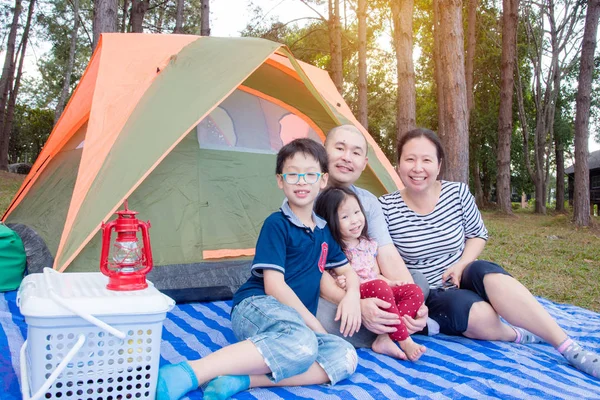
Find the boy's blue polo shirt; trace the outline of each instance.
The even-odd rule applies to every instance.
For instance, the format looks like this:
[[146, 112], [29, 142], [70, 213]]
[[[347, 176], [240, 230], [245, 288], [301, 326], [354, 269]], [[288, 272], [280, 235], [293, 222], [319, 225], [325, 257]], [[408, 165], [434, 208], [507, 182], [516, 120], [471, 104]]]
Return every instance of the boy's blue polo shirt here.
[[321, 275], [324, 269], [333, 269], [349, 263], [337, 242], [333, 238], [326, 222], [313, 212], [313, 219], [316, 223], [316, 227], [312, 230], [304, 225], [293, 213], [286, 199], [279, 211], [272, 214], [265, 220], [257, 242], [255, 255], [251, 269], [252, 275], [239, 289], [233, 297], [233, 308], [247, 297], [265, 295], [265, 290], [262, 270], [269, 269], [279, 271], [284, 274], [285, 281], [311, 313], [316, 314], [319, 296]]

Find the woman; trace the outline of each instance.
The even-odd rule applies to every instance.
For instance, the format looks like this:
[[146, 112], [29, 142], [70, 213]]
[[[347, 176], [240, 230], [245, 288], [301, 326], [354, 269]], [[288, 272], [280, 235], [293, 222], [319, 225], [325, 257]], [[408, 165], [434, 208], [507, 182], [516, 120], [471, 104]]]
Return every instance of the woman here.
[[[397, 143], [398, 164], [397, 171], [406, 188], [380, 198], [392, 240], [409, 268], [423, 272], [427, 278], [431, 288], [426, 304], [429, 309], [429, 316], [440, 324], [440, 332], [450, 335], [462, 335], [471, 339], [509, 341], [520, 343], [534, 343], [543, 340], [551, 344], [575, 367], [595, 377], [600, 377], [600, 356], [585, 350], [568, 336], [525, 287], [498, 265], [490, 262], [477, 260], [485, 245], [487, 238], [487, 231], [467, 186], [461, 183], [436, 180], [444, 158], [442, 145], [433, 131], [419, 128], [406, 133]], [[502, 323], [500, 316], [514, 326]]]

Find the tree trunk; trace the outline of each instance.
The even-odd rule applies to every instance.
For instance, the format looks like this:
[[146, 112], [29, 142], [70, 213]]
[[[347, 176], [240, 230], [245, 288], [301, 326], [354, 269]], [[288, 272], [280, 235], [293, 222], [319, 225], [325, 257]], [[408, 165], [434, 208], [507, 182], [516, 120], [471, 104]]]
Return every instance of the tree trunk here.
[[129, 0], [123, 0], [122, 15], [121, 28], [121, 32], [124, 33], [128, 31], [127, 26], [127, 19], [129, 3]]
[[440, 43], [440, 60], [442, 68], [442, 81], [444, 97], [443, 104], [446, 142], [445, 146], [446, 156], [444, 178], [453, 181], [468, 183], [469, 152], [468, 135], [468, 116], [466, 92], [462, 14], [462, 0], [444, 0], [439, 2], [440, 8], [444, 10], [440, 17], [440, 38], [445, 38]]
[[[535, 108], [535, 120], [534, 141], [533, 145], [535, 169], [528, 164], [528, 153], [525, 151], [527, 169], [530, 174], [535, 186], [535, 212], [546, 214], [546, 190], [548, 178], [548, 159], [553, 141], [547, 138], [552, 136], [555, 110], [561, 78], [569, 67], [566, 62], [566, 46], [573, 42], [574, 28], [577, 24], [583, 2], [575, 3], [571, 7], [563, 8], [557, 13], [561, 19], [557, 21], [555, 13], [555, 5], [553, 0], [548, 0], [540, 3], [530, 2], [525, 9], [524, 23], [526, 38], [529, 44], [532, 69], [532, 97]], [[523, 107], [522, 90], [519, 95], [519, 114], [522, 126], [526, 127], [527, 123]], [[539, 7], [539, 11], [534, 14], [541, 14], [542, 18], [530, 18], [529, 9], [533, 6]], [[527, 138], [526, 129], [523, 129], [524, 139]], [[550, 54], [550, 60], [546, 60], [546, 54]], [[519, 79], [519, 88], [523, 88]]]
[[[8, 100], [8, 95], [14, 79], [15, 57], [15, 49], [16, 37], [21, 9], [21, 0], [16, 0], [15, 5], [12, 24], [9, 32], [6, 50], [6, 56], [5, 61], [0, 79], [0, 128], [4, 125], [6, 107]], [[0, 165], [0, 170], [8, 170], [8, 139], [0, 129]]]
[[[443, 95], [442, 74], [442, 68], [440, 58], [440, 44], [441, 40], [440, 35], [440, 19], [439, 0], [433, 0], [433, 12], [434, 26], [433, 30], [434, 44], [434, 67], [436, 90], [437, 113], [438, 121], [438, 125], [437, 134], [444, 145], [446, 142], [446, 135], [444, 119], [443, 105], [444, 93]], [[442, 176], [443, 174], [443, 167], [442, 169]]]
[[397, 68], [397, 130], [396, 135], [398, 141], [404, 133], [416, 128], [416, 99], [415, 76], [412, 56], [413, 46], [413, 18], [414, 0], [392, 0], [391, 5], [392, 17], [394, 29], [394, 44], [396, 56]]
[[94, 9], [93, 32], [93, 49], [95, 49], [100, 38], [100, 34], [106, 32], [117, 32], [117, 16], [118, 0], [94, 0]]
[[201, 0], [201, 35], [204, 36], [210, 36], [210, 4], [209, 0]]
[[558, 139], [555, 144], [556, 166], [556, 212], [565, 212], [564, 201], [565, 203], [565, 188], [564, 147], [564, 143], [558, 143]]
[[[468, 120], [470, 121], [470, 117], [474, 106], [474, 64], [476, 49], [476, 16], [478, 4], [478, 0], [469, 0], [468, 7], [468, 15], [467, 19], [468, 23], [467, 46], [465, 65], [465, 74], [467, 97]], [[485, 205], [480, 174], [479, 161], [477, 156], [478, 150], [474, 142], [474, 138], [470, 138], [469, 144], [470, 148], [470, 175], [473, 181], [473, 187], [476, 204], [482, 209]]]
[[489, 204], [491, 201], [491, 178], [489, 168], [486, 164], [483, 164], [481, 170], [482, 180], [483, 202], [485, 204]]
[[513, 125], [512, 109], [513, 105], [514, 72], [515, 68], [519, 0], [503, 0], [501, 74], [498, 131], [497, 176], [497, 204], [500, 211], [507, 214], [513, 214], [511, 204], [510, 170], [511, 144]]
[[478, 0], [469, 0], [467, 8], [468, 12], [467, 21], [468, 21], [467, 44], [465, 64], [465, 75], [467, 95], [467, 106], [470, 119], [470, 114], [474, 106], [474, 63], [476, 48], [476, 16], [478, 4]]
[[473, 180], [473, 188], [475, 200], [477, 205], [480, 209], [485, 207], [486, 203], [484, 197], [481, 179], [479, 160], [478, 161], [476, 144], [471, 142], [470, 145], [470, 174]]
[[339, 0], [328, 0], [329, 10], [328, 31], [329, 29], [329, 39], [331, 58], [330, 70], [331, 70], [332, 79], [340, 95], [343, 91], [343, 68], [341, 44], [341, 33], [339, 9]]
[[[539, 121], [536, 125], [534, 150], [535, 164], [534, 180], [535, 194], [535, 202], [534, 213], [546, 214], [546, 202], [545, 179], [545, 164], [546, 134], [545, 123]], [[544, 117], [538, 115], [539, 119]]]
[[175, 24], [174, 33], [179, 34], [183, 33], [183, 18], [184, 4], [184, 0], [177, 0], [176, 16], [176, 20]]
[[573, 203], [575, 224], [579, 226], [590, 226], [590, 210], [589, 176], [588, 161], [588, 143], [592, 77], [594, 66], [594, 57], [600, 12], [600, 0], [590, 0], [587, 6], [586, 19], [584, 31], [580, 65], [579, 82], [576, 100], [575, 135], [575, 166], [574, 199]]
[[132, 0], [132, 10], [130, 19], [131, 27], [131, 32], [136, 33], [143, 33], [143, 22], [145, 14], [149, 7], [149, 0]]
[[79, 20], [77, 16], [79, 12], [79, 0], [73, 0], [74, 22], [73, 30], [71, 34], [71, 38], [69, 54], [69, 59], [66, 71], [65, 72], [65, 78], [62, 89], [55, 112], [54, 123], [56, 124], [62, 113], [69, 93], [71, 76], [73, 68], [77, 43], [77, 39], [79, 24]]
[[358, 40], [359, 44], [358, 51], [358, 120], [365, 129], [368, 130], [368, 112], [367, 79], [367, 0], [358, 0], [357, 16], [358, 18]]
[[14, 112], [21, 81], [23, 68], [31, 25], [35, 7], [35, 0], [31, 0], [30, 3], [26, 23], [24, 29], [20, 47], [21, 47], [18, 66], [14, 86], [10, 92], [5, 118], [2, 130], [4, 140], [2, 143], [4, 147], [2, 151], [8, 154], [8, 150], [14, 117]]
[[165, 18], [165, 8], [163, 7], [157, 7], [156, 11], [153, 13], [154, 21], [154, 26], [155, 32], [159, 34], [163, 33], [163, 25]]

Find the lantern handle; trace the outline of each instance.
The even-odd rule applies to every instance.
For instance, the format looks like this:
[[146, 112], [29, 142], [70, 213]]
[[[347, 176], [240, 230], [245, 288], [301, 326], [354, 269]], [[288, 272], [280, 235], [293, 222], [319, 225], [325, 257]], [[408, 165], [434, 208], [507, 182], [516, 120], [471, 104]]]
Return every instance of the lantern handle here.
[[90, 323], [120, 339], [125, 339], [126, 334], [109, 325], [90, 314], [80, 311], [62, 299], [55, 291], [52, 285], [50, 275], [53, 274], [60, 274], [60, 273], [50, 268], [46, 267], [43, 271], [46, 284], [50, 298], [66, 309]]
[[[109, 254], [109, 247], [103, 245], [101, 250], [100, 265], [100, 269], [103, 274], [108, 276], [109, 274], [108, 263], [107, 259]], [[108, 222], [101, 225], [102, 229], [102, 243], [109, 243], [110, 239], [111, 233], [116, 224], [116, 220]]]
[[153, 267], [153, 260], [151, 248], [149, 235], [150, 221], [145, 222], [141, 221], [139, 223], [142, 232], [142, 236], [144, 251], [147, 252], [146, 257], [146, 267], [139, 271], [140, 274], [148, 274]]

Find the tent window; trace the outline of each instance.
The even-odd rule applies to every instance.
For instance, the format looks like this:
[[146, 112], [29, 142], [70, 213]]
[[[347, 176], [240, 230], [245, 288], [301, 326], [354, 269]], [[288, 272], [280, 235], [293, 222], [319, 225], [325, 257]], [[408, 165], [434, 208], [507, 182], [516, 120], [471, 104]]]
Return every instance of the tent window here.
[[196, 126], [196, 132], [200, 148], [244, 151], [262, 153], [276, 153], [283, 145], [296, 138], [308, 137], [320, 141], [319, 135], [299, 116], [294, 114], [278, 105], [249, 93], [237, 89]]

